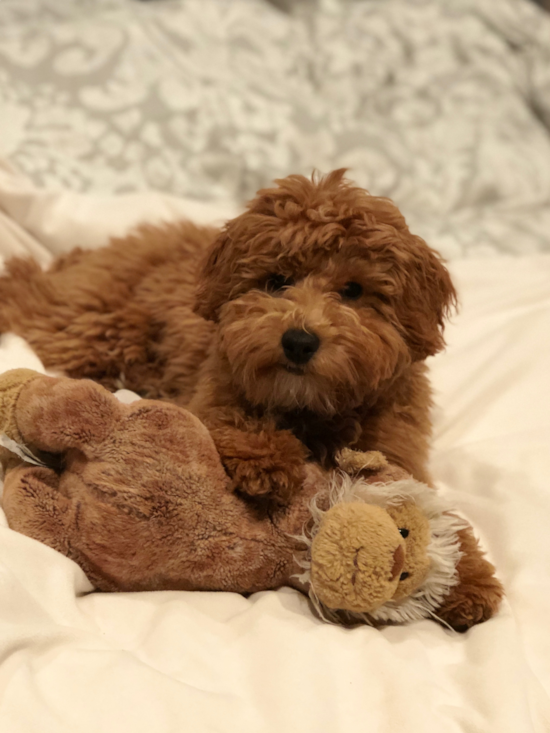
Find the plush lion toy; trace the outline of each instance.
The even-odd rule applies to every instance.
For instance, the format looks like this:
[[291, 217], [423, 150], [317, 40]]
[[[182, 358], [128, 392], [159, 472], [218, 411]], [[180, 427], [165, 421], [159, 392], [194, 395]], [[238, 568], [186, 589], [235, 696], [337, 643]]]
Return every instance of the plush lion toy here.
[[344, 451], [340, 457], [341, 471], [330, 474], [311, 464], [301, 491], [286, 506], [274, 511], [230, 490], [230, 483], [209, 434], [200, 421], [184, 409], [159, 401], [138, 400], [128, 406], [94, 382], [49, 377], [27, 370], [16, 370], [0, 375], [0, 459], [5, 471], [3, 506], [11, 528], [44, 543], [75, 560], [98, 590], [215, 590], [247, 593], [290, 585], [308, 594], [322, 617], [333, 622], [404, 622], [431, 616], [461, 630], [492, 616], [499, 604], [503, 591], [466, 523], [454, 515], [435, 492], [388, 463], [381, 454]]

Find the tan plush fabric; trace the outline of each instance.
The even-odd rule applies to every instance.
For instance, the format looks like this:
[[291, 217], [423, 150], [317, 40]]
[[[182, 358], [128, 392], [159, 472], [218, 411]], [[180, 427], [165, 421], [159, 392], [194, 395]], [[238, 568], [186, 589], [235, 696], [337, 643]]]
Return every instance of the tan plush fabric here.
[[400, 600], [406, 597], [423, 583], [431, 566], [427, 551], [430, 535], [429, 521], [412, 502], [406, 502], [400, 505], [387, 507], [387, 512], [404, 537], [406, 560], [401, 571], [407, 575], [401, 579], [392, 600]]
[[[64, 454], [64, 470], [59, 474], [49, 468], [23, 465], [7, 472], [3, 504], [11, 527], [60, 551], [77, 561], [97, 588], [104, 590], [138, 590], [165, 589], [253, 591], [277, 587], [288, 583], [291, 575], [300, 570], [293, 559], [299, 544], [289, 534], [298, 532], [307, 519], [309, 498], [322, 486], [322, 475], [313, 468], [310, 481], [304, 483], [303, 500], [287, 511], [270, 518], [229, 490], [228, 480], [207, 430], [194, 415], [171, 404], [145, 400], [124, 406], [103, 388], [93, 382], [37, 376], [18, 390], [15, 433], [33, 450]], [[6, 420], [14, 408], [14, 399], [4, 405]], [[9, 373], [1, 378], [0, 384], [13, 384], [14, 375]]]
[[373, 610], [393, 597], [399, 584], [399, 578], [405, 558], [404, 543], [396, 525], [384, 508], [359, 503], [345, 503], [332, 507], [325, 516], [322, 525], [312, 542], [312, 581], [318, 597], [330, 608], [359, 612], [367, 612]]
[[384, 455], [378, 451], [361, 452], [347, 448], [343, 448], [337, 456], [338, 467], [348, 474], [353, 475], [365, 470], [372, 471], [379, 471], [380, 469], [388, 467], [388, 462]]
[[[24, 440], [19, 431], [15, 417], [15, 406], [22, 389], [28, 382], [37, 378], [37, 373], [28, 369], [15, 369], [3, 374], [0, 383], [0, 435], [6, 435], [17, 443], [22, 444]], [[4, 447], [0, 446], [0, 462], [5, 470], [21, 462], [17, 455]]]

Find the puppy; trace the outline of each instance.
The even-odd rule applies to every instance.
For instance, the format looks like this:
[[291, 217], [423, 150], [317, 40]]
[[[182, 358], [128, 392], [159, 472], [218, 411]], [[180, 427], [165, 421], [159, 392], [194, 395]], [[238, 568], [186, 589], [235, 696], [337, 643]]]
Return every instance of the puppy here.
[[321, 179], [294, 175], [278, 181], [276, 187], [260, 191], [243, 214], [228, 222], [221, 232], [187, 223], [161, 228], [146, 226], [100, 250], [74, 252], [57, 260], [46, 273], [31, 261], [12, 259], [0, 281], [0, 328], [18, 333], [30, 342], [46, 366], [74, 377], [90, 377], [113, 389], [123, 385], [147, 397], [173, 400], [193, 410], [208, 425], [235, 488], [248, 495], [282, 501], [301, 486], [305, 461], [315, 460], [327, 467], [334, 466], [341, 449], [379, 450], [418, 479], [429, 483], [427, 463], [430, 434], [430, 391], [424, 360], [443, 348], [443, 323], [457, 297], [441, 258], [419, 237], [412, 234], [392, 201], [372, 196], [348, 182], [340, 169]]

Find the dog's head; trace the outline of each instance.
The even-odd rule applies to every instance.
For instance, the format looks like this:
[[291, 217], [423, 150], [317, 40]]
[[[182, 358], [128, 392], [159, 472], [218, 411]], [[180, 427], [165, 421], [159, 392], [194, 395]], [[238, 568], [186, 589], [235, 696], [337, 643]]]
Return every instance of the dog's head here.
[[343, 169], [317, 180], [295, 175], [277, 181], [278, 187], [260, 191], [245, 213], [228, 222], [208, 254], [200, 276], [195, 309], [198, 314], [219, 324], [218, 349], [228, 363], [234, 384], [252, 404], [278, 410], [307, 409], [328, 416], [373, 400], [411, 363], [437, 353], [444, 345], [442, 333], [444, 319], [457, 297], [441, 258], [419, 237], [411, 234], [402, 215], [390, 200], [373, 196], [345, 181]]

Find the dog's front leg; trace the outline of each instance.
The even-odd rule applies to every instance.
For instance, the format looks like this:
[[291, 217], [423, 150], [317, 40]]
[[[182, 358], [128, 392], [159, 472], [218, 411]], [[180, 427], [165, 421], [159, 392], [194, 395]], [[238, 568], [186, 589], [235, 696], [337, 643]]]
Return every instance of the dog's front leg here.
[[305, 475], [305, 465], [308, 458], [308, 450], [289, 430], [277, 430], [271, 425], [267, 426], [255, 421], [246, 421], [246, 429], [223, 422], [205, 419], [205, 423], [209, 429], [217, 448], [226, 471], [231, 478], [233, 490], [252, 496], [268, 498], [279, 503], [286, 503], [291, 496], [301, 488]]

